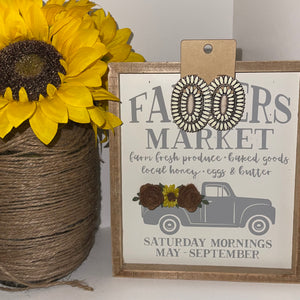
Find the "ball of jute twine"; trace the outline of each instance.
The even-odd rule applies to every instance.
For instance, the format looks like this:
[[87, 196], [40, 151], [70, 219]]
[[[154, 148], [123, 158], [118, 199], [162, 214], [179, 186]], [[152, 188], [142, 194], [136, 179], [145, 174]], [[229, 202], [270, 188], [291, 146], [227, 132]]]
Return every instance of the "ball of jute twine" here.
[[72, 123], [61, 129], [55, 141], [49, 146], [43, 145], [33, 133], [29, 126], [15, 133], [5, 141], [0, 140], [0, 281], [5, 284], [14, 284], [14, 288], [1, 286], [1, 290], [20, 290], [66, 284], [92, 290], [89, 286], [79, 281], [57, 281], [73, 271], [86, 259], [94, 242], [94, 238], [98, 223], [100, 185], [99, 180], [99, 155], [95, 140], [94, 133], [90, 126], [81, 126]]

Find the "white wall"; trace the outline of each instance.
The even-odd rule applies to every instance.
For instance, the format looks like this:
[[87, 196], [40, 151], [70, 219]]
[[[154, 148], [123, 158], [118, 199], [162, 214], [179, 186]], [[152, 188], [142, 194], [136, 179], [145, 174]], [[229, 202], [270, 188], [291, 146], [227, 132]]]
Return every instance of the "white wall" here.
[[300, 0], [236, 0], [234, 3], [233, 37], [237, 40], [237, 46], [242, 49], [242, 60], [300, 60]]

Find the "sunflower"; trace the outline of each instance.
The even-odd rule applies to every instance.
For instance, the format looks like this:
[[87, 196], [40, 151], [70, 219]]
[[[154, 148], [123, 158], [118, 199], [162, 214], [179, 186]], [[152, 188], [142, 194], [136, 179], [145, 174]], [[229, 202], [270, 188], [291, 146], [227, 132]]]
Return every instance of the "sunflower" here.
[[116, 97], [107, 91], [107, 63], [111, 61], [143, 61], [143, 57], [133, 52], [128, 42], [130, 29], [117, 29], [115, 21], [108, 13], [107, 17], [103, 10], [92, 10], [95, 4], [87, 0], [71, 0], [67, 2], [63, 0], [50, 0], [44, 5], [42, 0], [0, 0], [0, 137], [3, 138], [13, 129], [28, 121], [35, 135], [45, 144], [49, 144], [57, 133], [59, 124], [66, 124], [69, 120], [79, 123], [91, 123], [94, 128], [111, 129], [120, 125], [121, 121], [107, 110], [107, 100], [119, 101]]
[[165, 185], [163, 189], [163, 193], [164, 199], [163, 206], [166, 207], [174, 207], [178, 205], [177, 198], [178, 200], [179, 190], [177, 187], [176, 189], [174, 184], [169, 186], [167, 185]]

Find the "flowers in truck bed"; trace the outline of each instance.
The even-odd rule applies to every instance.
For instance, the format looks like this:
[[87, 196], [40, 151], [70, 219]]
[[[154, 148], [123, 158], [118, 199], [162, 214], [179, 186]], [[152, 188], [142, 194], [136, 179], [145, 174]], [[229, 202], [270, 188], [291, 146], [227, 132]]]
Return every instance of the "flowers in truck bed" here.
[[202, 203], [205, 204], [209, 204], [200, 193], [194, 184], [182, 185], [178, 187], [174, 185], [152, 184], [148, 183], [141, 186], [138, 194], [133, 199], [133, 201], [139, 201], [139, 204], [151, 210], [158, 208], [156, 207], [175, 208], [184, 208], [190, 212], [195, 212], [198, 207], [202, 207]]

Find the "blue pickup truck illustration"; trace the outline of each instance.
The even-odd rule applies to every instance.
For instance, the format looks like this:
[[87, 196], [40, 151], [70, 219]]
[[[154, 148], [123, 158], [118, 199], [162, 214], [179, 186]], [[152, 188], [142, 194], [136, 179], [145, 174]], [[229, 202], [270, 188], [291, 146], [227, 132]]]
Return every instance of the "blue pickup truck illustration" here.
[[209, 204], [203, 205], [194, 212], [189, 212], [183, 208], [171, 207], [173, 208], [163, 207], [159, 207], [153, 210], [142, 207], [142, 216], [145, 224], [158, 225], [162, 232], [169, 235], [175, 234], [179, 230], [181, 226], [232, 227], [243, 227], [247, 226], [250, 232], [255, 235], [262, 235], [268, 232], [271, 224], [275, 224], [275, 210], [270, 200], [266, 199], [236, 196], [229, 184], [225, 182], [203, 182], [202, 187], [201, 194], [204, 195]]

